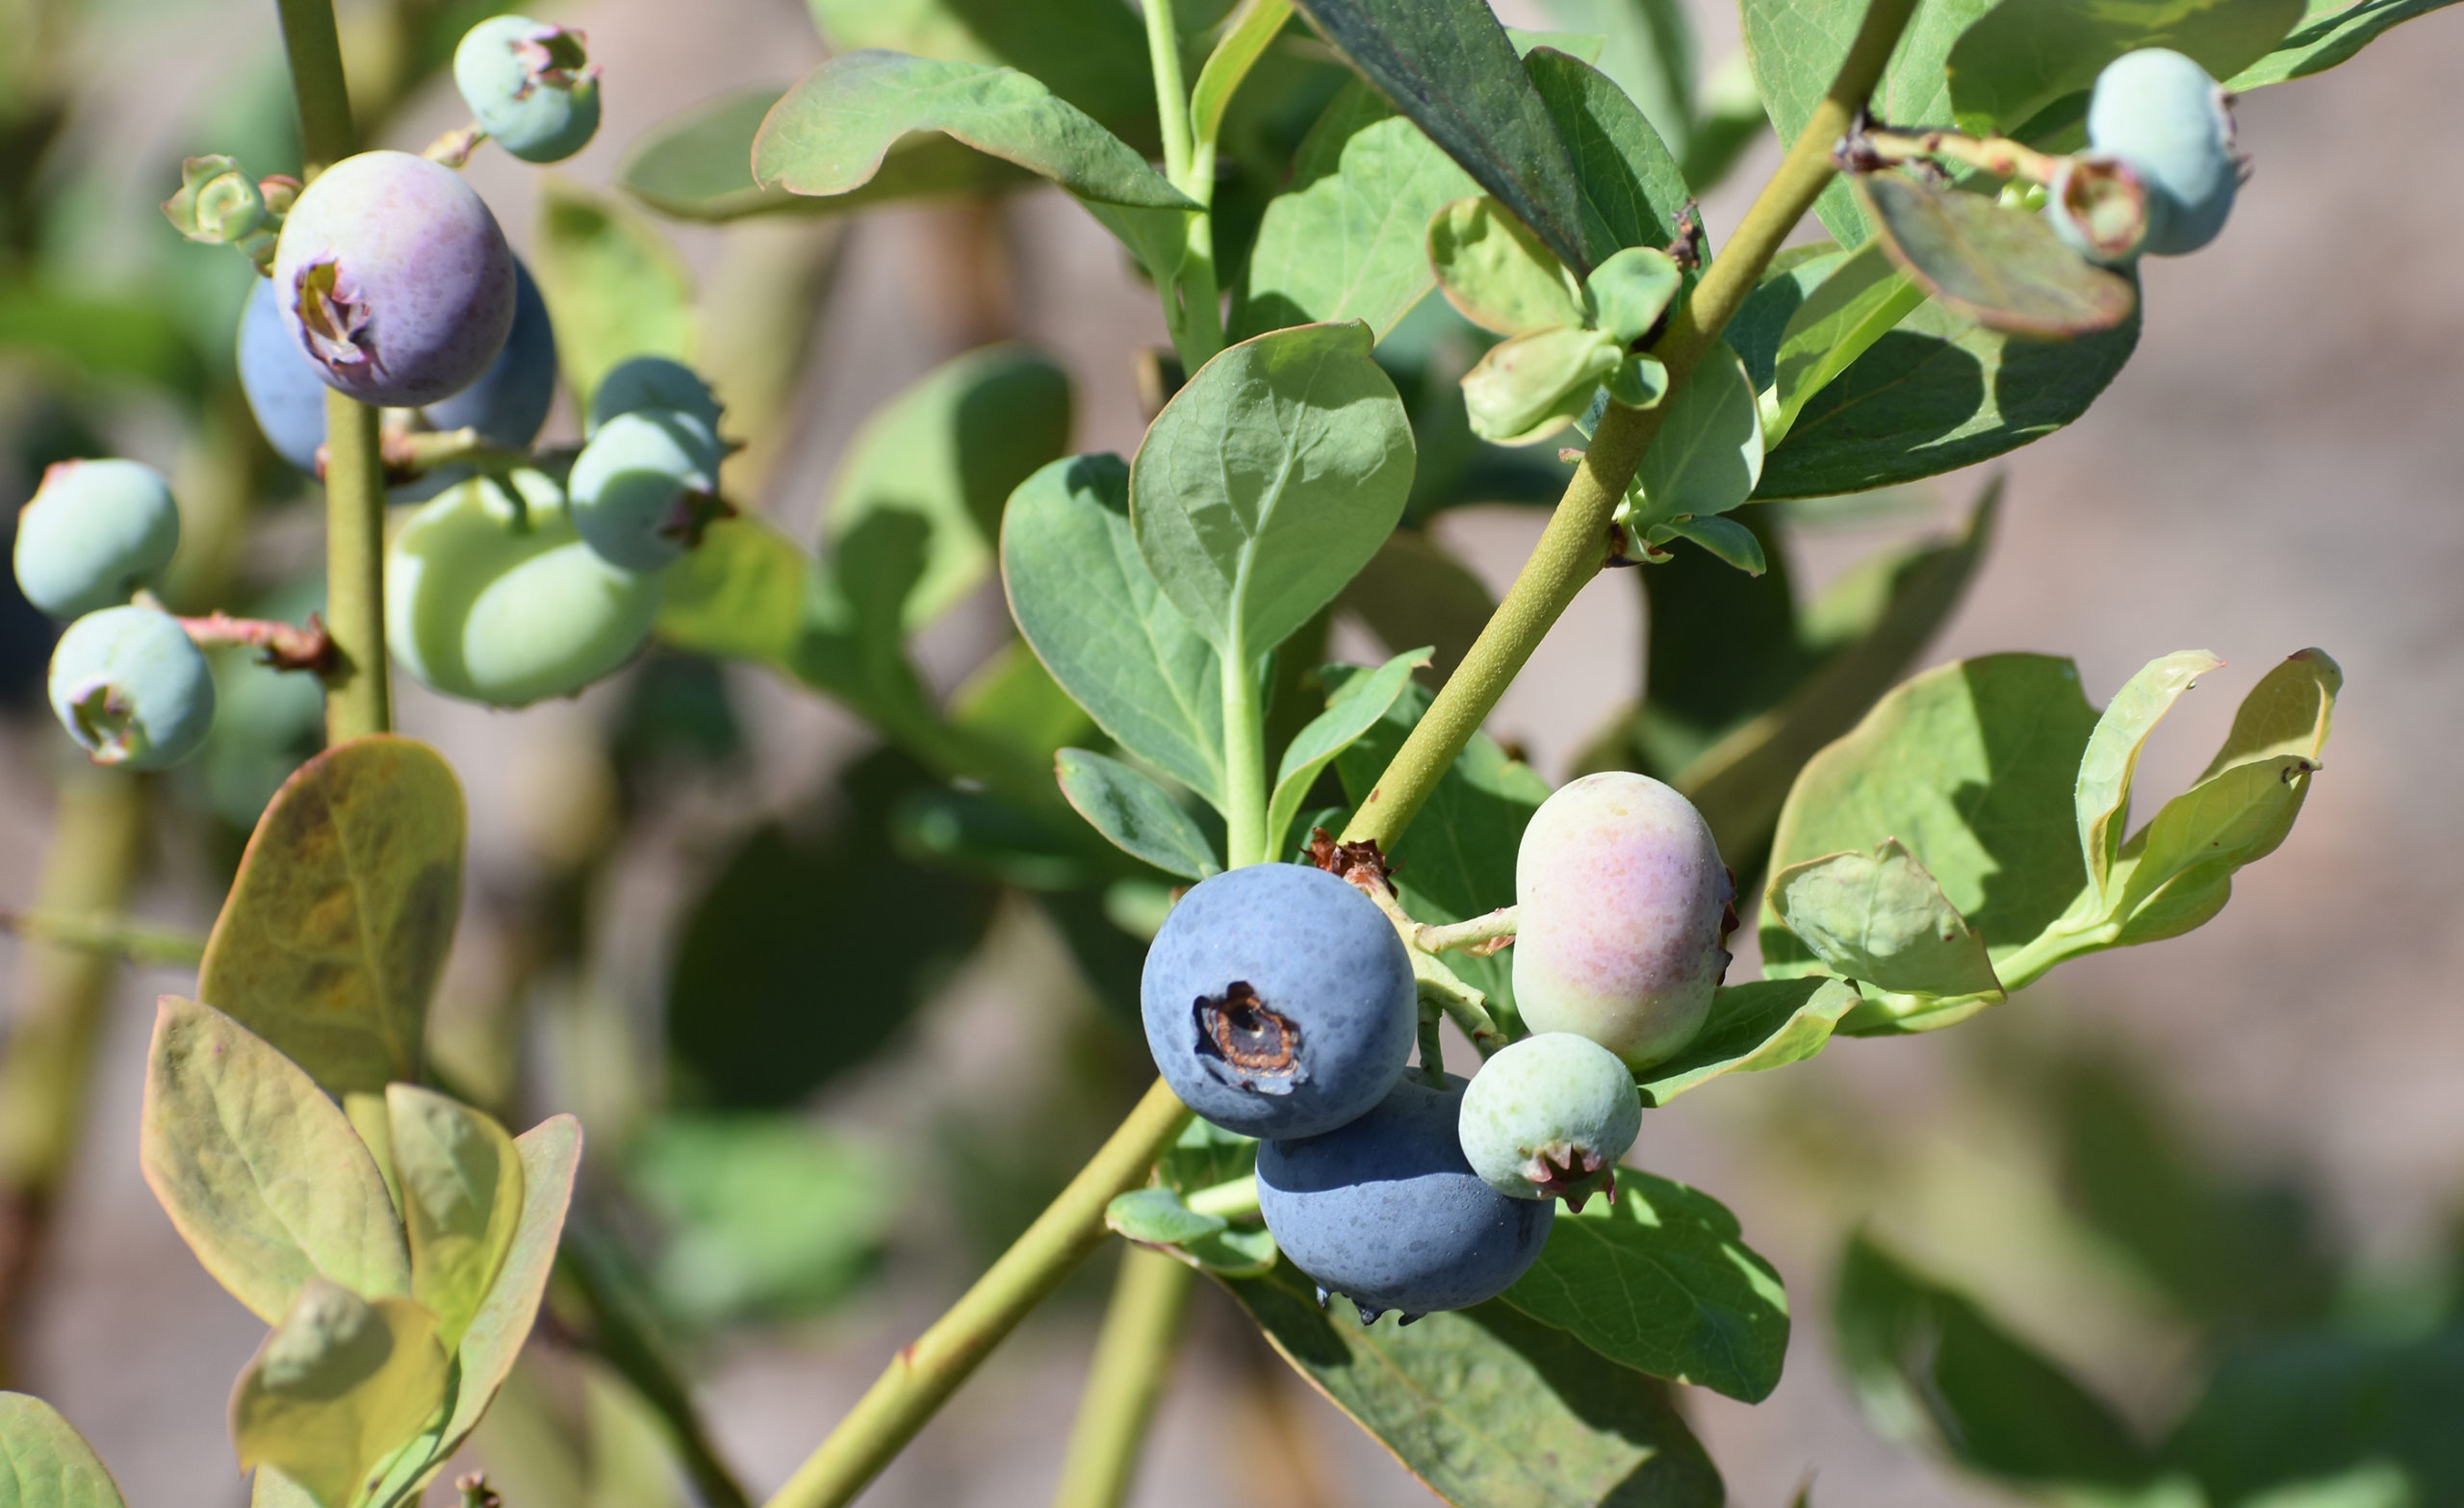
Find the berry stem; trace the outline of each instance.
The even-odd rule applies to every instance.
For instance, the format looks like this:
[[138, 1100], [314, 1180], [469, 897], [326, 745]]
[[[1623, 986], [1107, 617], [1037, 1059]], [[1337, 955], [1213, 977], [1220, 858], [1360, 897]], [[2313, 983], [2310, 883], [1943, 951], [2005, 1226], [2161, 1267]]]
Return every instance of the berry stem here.
[[2039, 184], [2050, 184], [2065, 159], [2038, 151], [2009, 139], [1997, 137], [1979, 138], [1952, 129], [1907, 131], [1879, 127], [1852, 133], [1840, 142], [1835, 155], [1845, 171], [1870, 171], [1881, 166], [1915, 160], [1939, 159], [1959, 164], [1997, 177], [2022, 179]]
[[302, 670], [323, 674], [333, 662], [333, 644], [319, 616], [312, 613], [305, 627], [276, 621], [235, 618], [218, 610], [201, 617], [181, 617], [177, 621], [192, 642], [203, 648], [235, 645], [262, 650], [264, 663], [281, 671]]
[[1261, 1209], [1255, 1174], [1251, 1174], [1190, 1192], [1182, 1202], [1194, 1214], [1213, 1215], [1229, 1220], [1255, 1217]]
[[[1672, 404], [1641, 410], [1611, 404], [1534, 550], [1491, 619], [1342, 833], [1346, 841], [1376, 840], [1388, 853], [1562, 612], [1604, 563], [1611, 516]], [[1650, 350], [1667, 369], [1672, 398], [1755, 288], [1776, 251], [1833, 176], [1833, 146], [1851, 130], [1913, 10], [1914, 0], [1872, 0], [1835, 82], [1729, 241]]]
[[202, 960], [208, 939], [202, 933], [142, 921], [116, 911], [99, 909], [71, 910], [38, 908], [16, 912], [0, 911], [0, 931], [54, 947], [132, 962], [193, 967]]
[[1443, 1010], [1434, 1002], [1424, 997], [1421, 1003], [1417, 1035], [1418, 1065], [1416, 1071], [1424, 1084], [1441, 1090], [1447, 1086], [1447, 1076], [1444, 1064], [1442, 1037]]
[[1469, 948], [1511, 938], [1516, 934], [1519, 923], [1519, 907], [1506, 907], [1452, 924], [1422, 924], [1411, 940], [1421, 949], [1433, 954], [1459, 948]]
[[1176, 1351], [1196, 1270], [1177, 1258], [1133, 1243], [1126, 1243], [1052, 1501], [1055, 1508], [1117, 1508], [1127, 1494]]
[[1158, 1078], [1121, 1125], [1027, 1230], [933, 1327], [898, 1352], [882, 1375], [771, 1499], [767, 1508], [840, 1508], [870, 1483], [1001, 1341], [1109, 1236], [1103, 1213], [1112, 1198], [1143, 1185], [1155, 1161], [1188, 1122], [1190, 1112]]

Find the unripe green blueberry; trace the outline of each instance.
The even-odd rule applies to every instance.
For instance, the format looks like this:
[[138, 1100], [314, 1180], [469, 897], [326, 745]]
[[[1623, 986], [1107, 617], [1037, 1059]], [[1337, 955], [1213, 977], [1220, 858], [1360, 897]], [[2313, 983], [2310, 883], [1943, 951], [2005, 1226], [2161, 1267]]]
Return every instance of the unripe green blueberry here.
[[637, 572], [654, 572], [680, 558], [708, 519], [716, 491], [717, 438], [697, 419], [678, 411], [646, 409], [615, 416], [597, 429], [574, 463], [568, 485], [573, 522], [590, 547], [614, 565]]
[[35, 496], [20, 511], [13, 549], [13, 566], [19, 586], [29, 601], [54, 618], [66, 619], [127, 602], [135, 591], [153, 582], [170, 562], [179, 542], [179, 516], [167, 481], [149, 466], [124, 459], [61, 461], [47, 468]]
[[2062, 160], [2048, 188], [2047, 199], [2041, 213], [2064, 243], [2086, 259], [2112, 267], [2133, 262], [2143, 250], [2155, 211], [2138, 172], [2118, 158], [2097, 154], [2082, 154]]
[[1657, 780], [1630, 772], [1604, 772], [1580, 778], [1553, 794], [1534, 813], [1522, 838], [1517, 860], [1518, 932], [1512, 954], [1516, 1005], [1534, 1032], [1573, 1032], [1603, 1044], [1631, 1067], [1649, 1066], [1681, 1051], [1699, 1032], [1731, 957], [1722, 944], [1734, 891], [1707, 823], [1684, 797]]
[[447, 695], [496, 705], [518, 706], [550, 697], [574, 694], [624, 665], [648, 639], [660, 597], [657, 578], [611, 566], [578, 538], [553, 481], [540, 473], [518, 470], [505, 478], [481, 477], [460, 484], [421, 508], [394, 538], [386, 562], [388, 639], [397, 660], [423, 682]]
[[456, 86], [482, 128], [513, 156], [534, 163], [557, 162], [580, 150], [594, 135], [600, 120], [599, 69], [585, 61], [583, 33], [515, 15], [500, 15], [478, 23], [466, 33], [455, 50], [453, 69]]
[[156, 608], [124, 604], [90, 613], [71, 625], [56, 647], [50, 666], [49, 700], [61, 723], [95, 763], [139, 771], [162, 769], [186, 758], [203, 742], [212, 726], [216, 695], [210, 663], [176, 619]]
[[1475, 1171], [1493, 1189], [1516, 1198], [1562, 1198], [1578, 1211], [1592, 1192], [1604, 1190], [1614, 1198], [1614, 1166], [1639, 1134], [1642, 1105], [1630, 1069], [1612, 1052], [1587, 1037], [1562, 1031], [1531, 1035], [1494, 1054], [1472, 1080], [1464, 1099], [1459, 1126], [1464, 1154]]
[[2149, 193], [2148, 232], [2143, 249], [2154, 255], [2181, 255], [2203, 247], [2220, 231], [2230, 212], [2241, 176], [2229, 93], [2194, 60], [2170, 49], [2149, 48], [2130, 52], [2105, 67], [2096, 79], [2086, 118], [2092, 149], [2123, 161], [2137, 172]]

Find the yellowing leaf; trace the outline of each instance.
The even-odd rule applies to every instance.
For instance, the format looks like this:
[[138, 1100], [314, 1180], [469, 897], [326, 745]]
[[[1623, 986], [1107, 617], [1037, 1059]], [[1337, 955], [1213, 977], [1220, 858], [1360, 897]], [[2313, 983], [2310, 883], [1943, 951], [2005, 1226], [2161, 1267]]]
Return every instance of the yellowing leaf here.
[[463, 1334], [458, 1347], [459, 1374], [453, 1409], [437, 1454], [440, 1459], [451, 1453], [481, 1418], [529, 1336], [557, 1250], [581, 1153], [581, 1127], [572, 1115], [560, 1113], [515, 1138], [522, 1173], [523, 1201], [510, 1244], [480, 1305]]
[[321, 1277], [364, 1294], [401, 1294], [411, 1287], [405, 1240], [376, 1163], [342, 1112], [301, 1069], [221, 1011], [176, 996], [161, 1000], [149, 1059], [139, 1150], [143, 1173], [172, 1222], [208, 1272], [269, 1323], [280, 1320], [308, 1283]]
[[440, 1093], [398, 1083], [388, 1087], [386, 1101], [410, 1252], [412, 1295], [436, 1316], [438, 1343], [449, 1349], [457, 1344], [483, 1299], [512, 1241], [524, 1201], [524, 1177], [513, 1138], [491, 1118]]
[[1871, 855], [1844, 851], [1791, 866], [1774, 875], [1768, 893], [1782, 920], [1834, 973], [1895, 992], [1935, 996], [1980, 994], [1999, 998], [2002, 992], [1981, 936], [1949, 902], [1931, 873], [1894, 838], [1886, 840]]
[[408, 1298], [365, 1299], [329, 1282], [313, 1279], [240, 1376], [230, 1406], [231, 1430], [243, 1470], [271, 1465], [326, 1508], [345, 1508], [368, 1483], [372, 1470], [412, 1438], [447, 1402], [449, 1360], [435, 1339], [435, 1316]]

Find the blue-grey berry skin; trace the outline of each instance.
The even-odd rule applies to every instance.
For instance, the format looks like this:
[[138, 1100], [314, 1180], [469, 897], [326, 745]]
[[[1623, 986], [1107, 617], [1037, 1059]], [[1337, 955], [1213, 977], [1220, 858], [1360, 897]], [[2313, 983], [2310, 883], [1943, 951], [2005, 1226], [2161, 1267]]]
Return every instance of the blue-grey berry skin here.
[[574, 155], [589, 141], [598, 127], [601, 111], [598, 69], [586, 63], [581, 33], [514, 15], [500, 15], [474, 25], [457, 45], [452, 67], [457, 88], [481, 127], [510, 154], [532, 163], [552, 163]]
[[620, 415], [599, 428], [576, 459], [567, 484], [572, 517], [583, 539], [609, 563], [636, 572], [654, 572], [679, 559], [697, 536], [700, 523], [716, 493], [716, 438], [696, 418], [680, 412], [646, 409]]
[[141, 463], [120, 459], [63, 461], [48, 468], [33, 498], [20, 510], [13, 548], [13, 567], [20, 589], [34, 605], [55, 618], [64, 619], [127, 602], [136, 590], [152, 582], [170, 562], [179, 542], [179, 518], [169, 487], [160, 473]]
[[212, 726], [216, 696], [210, 663], [175, 619], [159, 609], [125, 604], [88, 614], [69, 626], [57, 646], [50, 666], [49, 700], [60, 722], [95, 763], [136, 771], [163, 769], [185, 758], [201, 745]]
[[1471, 1166], [1491, 1188], [1515, 1199], [1566, 1199], [1578, 1211], [1592, 1192], [1606, 1190], [1613, 1197], [1613, 1169], [1640, 1132], [1642, 1104], [1631, 1073], [1614, 1053], [1588, 1038], [1572, 1033], [1542, 1033], [1501, 1049], [1482, 1065], [1465, 1094], [1460, 1122], [1462, 1148]]
[[502, 351], [516, 304], [513, 257], [492, 214], [459, 173], [408, 152], [372, 150], [336, 163], [301, 191], [277, 242], [272, 277], [284, 325], [325, 383], [363, 402], [387, 407], [419, 407], [449, 396], [475, 383]]
[[[475, 428], [490, 444], [508, 448], [527, 448], [543, 427], [553, 401], [557, 371], [557, 353], [552, 321], [533, 279], [517, 259], [515, 314], [502, 350], [475, 383], [421, 411], [421, 422], [431, 430]], [[244, 304], [237, 344], [239, 376], [253, 416], [274, 451], [304, 474], [316, 475], [318, 452], [325, 441], [325, 383], [284, 327], [274, 283], [260, 279]], [[429, 496], [463, 476], [433, 473], [412, 485], [394, 489], [397, 498]]]
[[1342, 1127], [1314, 1137], [1268, 1141], [1259, 1148], [1256, 1168], [1261, 1212], [1281, 1251], [1323, 1290], [1350, 1297], [1367, 1322], [1388, 1309], [1411, 1316], [1480, 1303], [1509, 1288], [1537, 1260], [1554, 1220], [1553, 1201], [1505, 1197], [1481, 1180], [1464, 1156], [1457, 1126], [1467, 1084], [1456, 1077], [1441, 1091], [1414, 1077], [1402, 1079], [1373, 1110]]
[[1375, 904], [1334, 875], [1302, 865], [1272, 863], [1242, 868], [1207, 879], [1189, 892], [1168, 916], [1147, 953], [1141, 984], [1146, 1038], [1159, 1069], [1186, 1105], [1219, 1127], [1257, 1137], [1304, 1137], [1340, 1127], [1379, 1104], [1399, 1080], [1415, 1044], [1418, 1011], [1410, 959], [1393, 925]]
[[2090, 142], [2094, 151], [2121, 159], [2140, 174], [2149, 193], [2149, 227], [2143, 250], [2155, 255], [2182, 255], [2207, 245], [2222, 228], [2233, 205], [2241, 172], [2228, 94], [2195, 61], [2169, 49], [2148, 48], [2125, 54], [2098, 74], [2086, 117]]
[[619, 415], [646, 410], [679, 411], [700, 422], [716, 438], [723, 410], [709, 385], [687, 366], [667, 357], [646, 355], [629, 358], [608, 371], [591, 396], [584, 432], [595, 435], [602, 426]]

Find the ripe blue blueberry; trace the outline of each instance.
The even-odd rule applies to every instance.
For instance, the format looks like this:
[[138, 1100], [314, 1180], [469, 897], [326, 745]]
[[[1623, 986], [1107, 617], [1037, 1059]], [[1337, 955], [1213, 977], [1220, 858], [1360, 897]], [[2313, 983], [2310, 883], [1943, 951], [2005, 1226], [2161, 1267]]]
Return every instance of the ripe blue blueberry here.
[[586, 63], [583, 33], [513, 15], [500, 15], [475, 25], [458, 43], [452, 64], [456, 86], [481, 127], [513, 156], [534, 163], [554, 163], [581, 150], [596, 131], [600, 117], [599, 68]]
[[1614, 1199], [1613, 1168], [1640, 1133], [1641, 1102], [1630, 1070], [1610, 1051], [1586, 1037], [1569, 1033], [1541, 1033], [1503, 1048], [1483, 1063], [1464, 1096], [1460, 1126], [1463, 1151], [1472, 1167], [1489, 1187], [1517, 1199], [1565, 1199], [1578, 1212], [1592, 1192], [1604, 1190]]
[[2104, 68], [2093, 87], [2086, 121], [2092, 151], [2121, 160], [2137, 173], [2147, 190], [2149, 211], [2144, 251], [2157, 255], [2181, 255], [2203, 247], [2220, 231], [2231, 210], [2242, 172], [2228, 93], [2194, 60], [2169, 49], [2149, 48], [2129, 52]]
[[574, 694], [624, 665], [647, 640], [658, 609], [658, 580], [611, 566], [581, 541], [568, 519], [555, 482], [538, 472], [518, 471], [503, 478], [480, 477], [459, 485], [421, 508], [398, 531], [388, 550], [385, 585], [389, 646], [398, 661], [421, 681], [448, 695], [499, 706], [518, 706], [550, 697]]
[[284, 325], [326, 383], [366, 403], [412, 408], [450, 396], [478, 379], [502, 350], [516, 303], [513, 257], [490, 211], [459, 174], [436, 163], [399, 151], [371, 151], [336, 163], [299, 192], [277, 242], [272, 277]]
[[47, 468], [36, 494], [19, 514], [13, 549], [15, 577], [26, 599], [48, 615], [64, 619], [127, 602], [134, 591], [152, 582], [170, 562], [179, 542], [179, 518], [169, 488], [160, 473], [141, 463], [120, 459], [62, 461]]
[[680, 362], [661, 356], [633, 356], [606, 371], [591, 396], [585, 433], [593, 434], [618, 415], [646, 410], [678, 411], [697, 421], [715, 437], [723, 411], [710, 387], [696, 372]]
[[[504, 346], [485, 372], [467, 388], [420, 411], [422, 423], [433, 430], [475, 428], [492, 445], [524, 449], [536, 438], [552, 404], [557, 371], [557, 353], [552, 322], [535, 282], [517, 259], [515, 314]], [[253, 416], [275, 452], [302, 473], [316, 475], [318, 452], [325, 441], [324, 385], [314, 363], [301, 352], [284, 326], [273, 282], [260, 279], [246, 300], [237, 343], [239, 376]], [[433, 473], [417, 484], [396, 489], [396, 497], [426, 496], [462, 477]]]
[[1683, 796], [1654, 779], [1627, 772], [1602, 772], [1574, 780], [1543, 802], [1522, 835], [1517, 867], [1519, 928], [1512, 955], [1516, 1004], [1533, 1032], [1572, 1032], [1598, 1041], [1637, 1069], [1679, 1052], [1699, 1031], [1730, 959], [1724, 944], [1734, 891], [1707, 825]]
[[612, 564], [636, 572], [654, 572], [681, 557], [715, 513], [717, 439], [697, 418], [675, 410], [643, 409], [615, 416], [597, 429], [574, 463], [568, 485], [573, 522], [590, 547]]
[[1279, 1249], [1324, 1291], [1351, 1297], [1367, 1323], [1388, 1309], [1401, 1311], [1405, 1323], [1428, 1312], [1463, 1308], [1495, 1296], [1513, 1284], [1536, 1261], [1553, 1222], [1553, 1201], [1505, 1197], [1481, 1180], [1464, 1155], [1457, 1125], [1467, 1085], [1454, 1077], [1442, 1091], [1412, 1077], [1400, 1080], [1373, 1110], [1346, 1125], [1314, 1137], [1268, 1141], [1259, 1148], [1256, 1169], [1261, 1210]]
[[1418, 1010], [1410, 959], [1392, 923], [1373, 902], [1332, 874], [1305, 866], [1272, 863], [1240, 868], [1206, 880], [1190, 891], [1167, 917], [1146, 956], [1142, 982], [1142, 1018], [1149, 1046], [1160, 1070], [1183, 1102], [1217, 1126], [1254, 1137], [1303, 1137], [1332, 1130], [1376, 1107], [1400, 1077], [1415, 1043]]
[[175, 619], [157, 608], [123, 604], [90, 613], [71, 625], [56, 647], [50, 666], [49, 700], [61, 723], [95, 763], [139, 771], [166, 768], [194, 753], [211, 728], [216, 703], [210, 662]]

